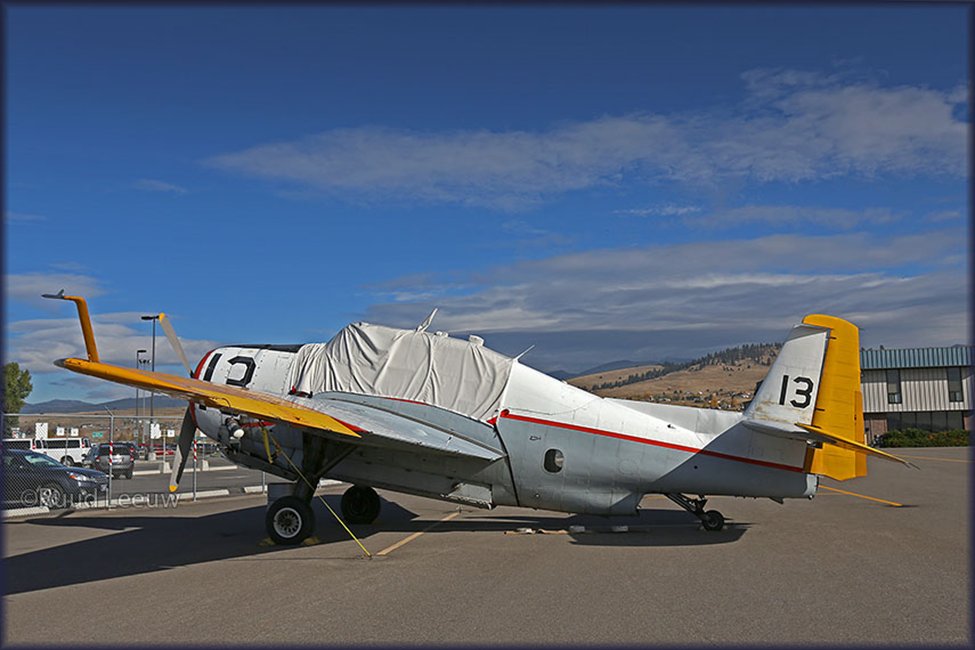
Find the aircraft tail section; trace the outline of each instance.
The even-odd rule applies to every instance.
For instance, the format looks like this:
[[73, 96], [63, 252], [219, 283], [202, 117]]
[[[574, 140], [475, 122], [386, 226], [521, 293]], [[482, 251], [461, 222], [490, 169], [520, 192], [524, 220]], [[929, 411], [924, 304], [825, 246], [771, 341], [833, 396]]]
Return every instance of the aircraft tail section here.
[[[819, 390], [810, 430], [819, 430], [860, 445], [865, 445], [861, 383], [859, 332], [855, 325], [837, 317], [815, 314], [805, 317], [802, 323], [829, 328], [829, 339], [824, 361]], [[834, 444], [825, 444], [820, 448], [807, 451], [807, 471], [841, 480], [867, 475], [866, 454]]]
[[812, 423], [819, 392], [830, 329], [804, 321], [792, 330], [744, 414], [746, 420], [766, 421], [791, 425]]
[[815, 314], [804, 317], [802, 324], [793, 329], [744, 415], [746, 423], [771, 435], [785, 435], [783, 431], [806, 432], [812, 440], [822, 443], [820, 448], [809, 447], [805, 460], [805, 471], [842, 480], [866, 475], [866, 454], [869, 449], [865, 444], [860, 382], [859, 333], [855, 325], [838, 317]]

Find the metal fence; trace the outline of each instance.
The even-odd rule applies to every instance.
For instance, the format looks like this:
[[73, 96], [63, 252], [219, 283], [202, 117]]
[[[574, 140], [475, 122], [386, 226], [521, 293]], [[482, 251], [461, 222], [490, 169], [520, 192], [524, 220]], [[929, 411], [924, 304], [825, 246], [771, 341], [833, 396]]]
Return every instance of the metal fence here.
[[[16, 414], [4, 413], [4, 438], [19, 435], [25, 437], [35, 437], [39, 432], [37, 426], [41, 425], [41, 437], [50, 439], [74, 436], [107, 442], [111, 439], [136, 442], [170, 448], [175, 445], [183, 415], [158, 415], [151, 418], [144, 416], [122, 415], [109, 412], [103, 413], [53, 413]], [[153, 438], [153, 423], [158, 424], [157, 437]], [[7, 424], [12, 424], [10, 432]]]
[[[182, 416], [157, 416], [153, 418], [109, 414], [77, 413], [2, 414], [4, 437], [2, 445], [3, 467], [3, 508], [7, 509], [41, 507], [51, 510], [124, 505], [164, 506], [178, 502], [168, 491], [167, 486]], [[184, 471], [183, 485], [191, 482], [192, 490], [184, 495], [196, 499], [198, 471], [202, 470], [204, 456], [213, 452], [213, 447], [196, 438]], [[143, 491], [133, 491], [126, 483], [136, 474], [158, 476], [158, 480], [142, 481]]]

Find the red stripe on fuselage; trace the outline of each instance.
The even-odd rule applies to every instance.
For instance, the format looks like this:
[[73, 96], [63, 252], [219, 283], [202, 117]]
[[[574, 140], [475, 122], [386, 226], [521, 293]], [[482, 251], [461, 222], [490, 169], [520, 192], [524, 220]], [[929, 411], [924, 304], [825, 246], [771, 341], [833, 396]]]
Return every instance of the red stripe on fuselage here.
[[644, 438], [588, 427], [513, 414], [506, 410], [501, 413], [499, 417], [532, 423], [599, 435], [696, 454], [700, 454], [735, 461], [759, 465], [776, 469], [795, 472], [802, 472], [802, 467], [795, 467], [751, 458], [743, 457], [656, 440]]
[[[217, 350], [215, 349], [205, 354], [198, 364], [192, 376], [195, 379], [199, 379], [202, 371], [208, 358]], [[196, 427], [199, 428], [198, 425], [195, 412], [195, 403], [189, 401], [188, 408], [191, 419]]]
[[204, 367], [207, 360], [217, 349], [214, 349], [205, 354], [198, 364], [192, 376], [195, 379], [199, 379], [201, 373]]
[[430, 406], [424, 402], [409, 399], [392, 397], [385, 398], [390, 399], [396, 401], [421, 405]]

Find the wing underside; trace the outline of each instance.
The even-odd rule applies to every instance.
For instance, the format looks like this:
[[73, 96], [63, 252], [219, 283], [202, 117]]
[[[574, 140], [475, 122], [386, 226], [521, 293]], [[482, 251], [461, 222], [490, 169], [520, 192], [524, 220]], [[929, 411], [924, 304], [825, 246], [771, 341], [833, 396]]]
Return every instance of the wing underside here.
[[[314, 402], [316, 407], [328, 412], [343, 421], [369, 433], [357, 442], [361, 445], [375, 446], [406, 451], [430, 451], [453, 456], [462, 456], [492, 462], [503, 457], [504, 453], [497, 447], [448, 427], [402, 413], [396, 412], [397, 401], [379, 399], [380, 404], [373, 405], [353, 402], [335, 398], [316, 398]], [[471, 421], [471, 427], [488, 427], [483, 424]]]

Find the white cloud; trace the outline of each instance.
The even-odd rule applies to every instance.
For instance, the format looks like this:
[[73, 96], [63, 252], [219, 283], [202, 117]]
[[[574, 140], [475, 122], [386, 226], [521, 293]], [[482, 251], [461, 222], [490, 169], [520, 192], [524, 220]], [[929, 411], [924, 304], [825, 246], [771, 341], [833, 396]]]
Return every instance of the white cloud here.
[[888, 224], [902, 217], [885, 208], [868, 208], [857, 210], [842, 208], [827, 208], [808, 206], [786, 205], [747, 205], [740, 207], [709, 212], [705, 214], [685, 217], [683, 221], [688, 224], [712, 227], [734, 227], [749, 223], [759, 223], [771, 226], [814, 224], [835, 229], [848, 230], [866, 224]]
[[435, 301], [376, 305], [367, 314], [368, 321], [402, 325], [419, 322], [432, 306], [440, 306], [436, 327], [459, 333], [483, 333], [488, 344], [512, 354], [535, 342], [532, 361], [542, 367], [580, 369], [607, 361], [624, 358], [643, 360], [694, 355], [714, 348], [749, 342], [781, 340], [790, 327], [808, 313], [831, 313], [849, 319], [864, 328], [864, 345], [947, 345], [967, 340], [967, 285], [963, 265], [927, 268], [929, 260], [955, 255], [965, 247], [957, 229], [886, 238], [860, 233], [816, 237], [781, 235], [731, 242], [708, 242], [618, 250], [596, 250], [494, 269], [479, 288], [460, 296], [438, 296]]
[[10, 211], [5, 212], [5, 220], [9, 223], [33, 223], [46, 221], [46, 217], [42, 215]]
[[665, 158], [679, 156], [680, 140], [665, 120], [651, 116], [636, 117], [608, 117], [590, 122], [564, 125], [546, 133], [470, 131], [447, 133], [426, 133], [374, 127], [328, 131], [299, 141], [264, 145], [210, 159], [211, 164], [251, 175], [284, 180], [319, 189], [362, 196], [383, 195], [428, 201], [490, 206], [511, 210], [529, 207], [554, 194], [615, 183], [626, 165], [639, 163], [644, 151], [658, 146], [674, 151]]
[[534, 248], [565, 245], [571, 242], [572, 238], [562, 233], [537, 227], [526, 221], [514, 219], [505, 221], [500, 224], [500, 230], [506, 235], [492, 245], [499, 246], [511, 245]]
[[684, 206], [672, 204], [664, 204], [643, 208], [635, 208], [631, 209], [615, 210], [613, 214], [618, 214], [628, 216], [682, 216], [697, 213], [701, 211], [700, 206]]
[[958, 220], [962, 218], [962, 210], [944, 210], [930, 213], [924, 216], [924, 220], [928, 222], [935, 223]]
[[491, 207], [504, 210], [525, 209], [563, 193], [630, 182], [672, 181], [715, 185], [733, 180], [752, 182], [800, 182], [845, 175], [871, 177], [882, 174], [963, 176], [966, 165], [966, 124], [954, 114], [966, 97], [956, 89], [941, 91], [918, 86], [885, 87], [869, 81], [855, 81], [809, 72], [756, 70], [743, 75], [749, 97], [738, 107], [716, 107], [709, 112], [670, 114], [636, 113], [565, 123], [537, 132], [473, 130], [426, 132], [370, 126], [331, 130], [294, 141], [265, 144], [211, 158], [207, 163], [233, 172], [285, 182], [300, 189], [323, 191], [350, 199], [411, 200]]
[[[9, 323], [7, 329], [7, 359], [18, 363], [33, 373], [66, 372], [53, 366], [55, 360], [67, 357], [86, 357], [85, 347], [78, 318], [70, 318], [21, 320]], [[106, 362], [134, 368], [136, 349], [150, 349], [150, 338], [138, 312], [121, 312], [92, 316], [92, 325], [100, 359]], [[156, 342], [156, 366], [181, 364], [179, 358], [170, 347], [163, 334], [159, 331]], [[200, 358], [209, 350], [218, 346], [214, 341], [187, 339], [181, 337], [181, 342], [191, 363]]]
[[63, 288], [68, 295], [81, 295], [87, 298], [99, 296], [104, 293], [97, 279], [91, 276], [78, 273], [22, 273], [4, 275], [4, 290], [6, 298], [29, 304], [33, 306], [51, 308], [51, 301], [41, 298], [41, 294], [55, 294]]
[[176, 194], [178, 195], [187, 193], [187, 189], [181, 186], [171, 183], [155, 179], [141, 179], [132, 184], [134, 188], [147, 191], [156, 192]]

